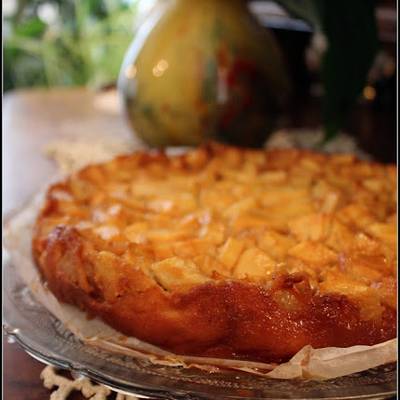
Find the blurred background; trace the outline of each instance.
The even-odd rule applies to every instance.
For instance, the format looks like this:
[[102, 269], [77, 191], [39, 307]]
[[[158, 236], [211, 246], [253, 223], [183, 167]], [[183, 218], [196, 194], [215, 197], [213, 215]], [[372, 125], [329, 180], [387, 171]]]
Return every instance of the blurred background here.
[[[139, 27], [153, 7], [160, 2], [149, 0], [3, 0], [4, 76], [4, 90], [9, 91], [21, 88], [71, 86], [84, 86], [100, 92], [115, 87], [124, 56]], [[293, 87], [293, 92], [290, 102], [279, 120], [278, 128], [299, 127], [318, 128], [324, 123], [322, 110], [326, 84], [324, 75], [321, 71], [321, 60], [325, 44], [320, 35], [316, 35], [316, 26], [306, 11], [292, 7], [297, 2], [250, 1], [249, 6], [252, 12], [266, 29], [272, 31], [282, 51]], [[340, 128], [356, 137], [363, 149], [382, 161], [396, 161], [396, 2], [392, 0], [380, 0], [373, 3], [378, 45], [373, 52], [373, 61], [368, 69], [368, 73], [350, 113]], [[350, 12], [344, 7], [339, 6], [344, 1], [337, 1], [337, 14]], [[367, 35], [364, 42], [371, 43], [374, 39]], [[335, 24], [337, 31], [342, 29], [341, 25]], [[336, 79], [346, 79], [338, 73]]]

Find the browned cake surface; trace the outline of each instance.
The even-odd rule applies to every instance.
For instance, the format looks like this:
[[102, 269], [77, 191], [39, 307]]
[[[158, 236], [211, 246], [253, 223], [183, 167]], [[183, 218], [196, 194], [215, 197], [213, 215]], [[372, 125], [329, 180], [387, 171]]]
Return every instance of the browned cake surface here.
[[140, 153], [117, 158], [105, 164], [89, 166], [49, 189], [44, 207], [37, 220], [33, 241], [33, 251], [36, 262], [50, 288], [61, 301], [73, 304], [104, 320], [118, 330], [177, 353], [270, 361], [285, 361], [307, 343], [317, 347], [336, 346], [345, 347], [357, 344], [373, 345], [396, 336], [396, 167], [358, 161], [347, 155], [330, 156], [295, 150], [265, 151], [243, 150], [211, 144], [175, 158], [159, 153]]

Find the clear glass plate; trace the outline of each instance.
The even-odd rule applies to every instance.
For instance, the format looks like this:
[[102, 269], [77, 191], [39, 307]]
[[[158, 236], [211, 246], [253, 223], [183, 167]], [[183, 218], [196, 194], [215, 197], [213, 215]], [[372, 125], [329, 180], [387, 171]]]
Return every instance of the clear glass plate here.
[[210, 373], [194, 369], [186, 369], [174, 367], [156, 366], [148, 362], [108, 352], [83, 344], [40, 304], [36, 301], [17, 275], [9, 262], [5, 261], [3, 265], [3, 327], [6, 333], [17, 342], [33, 357], [45, 363], [70, 370], [75, 374], [84, 375], [117, 391], [145, 398], [168, 399], [285, 399], [352, 399], [356, 398], [373, 399], [390, 397], [396, 393], [396, 364], [391, 364], [348, 376], [325, 381], [281, 380], [269, 379], [235, 371], [225, 371], [218, 373]]

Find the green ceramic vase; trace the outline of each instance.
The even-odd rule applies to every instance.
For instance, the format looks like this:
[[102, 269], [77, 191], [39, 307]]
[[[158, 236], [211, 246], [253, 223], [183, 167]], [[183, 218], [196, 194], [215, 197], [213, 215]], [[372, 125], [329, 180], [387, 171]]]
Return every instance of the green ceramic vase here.
[[124, 61], [119, 80], [119, 87], [127, 117], [135, 133], [149, 145], [159, 147], [175, 145], [196, 145], [211, 139], [238, 145], [254, 147], [261, 146], [271, 131], [289, 93], [289, 83], [277, 44], [272, 36], [250, 13], [247, 2], [242, 0], [175, 0], [165, 3], [148, 18], [138, 31]]

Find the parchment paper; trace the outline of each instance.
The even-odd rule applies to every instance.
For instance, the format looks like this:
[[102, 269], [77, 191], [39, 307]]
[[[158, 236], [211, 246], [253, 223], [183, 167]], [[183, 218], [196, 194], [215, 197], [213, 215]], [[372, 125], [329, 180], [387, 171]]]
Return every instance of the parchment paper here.
[[111, 351], [120, 353], [134, 357], [147, 359], [156, 364], [185, 367], [195, 367], [212, 372], [222, 368], [234, 369], [271, 378], [288, 379], [300, 378], [315, 379], [329, 379], [358, 372], [384, 364], [396, 361], [397, 338], [392, 340], [372, 346], [354, 346], [347, 348], [328, 348], [314, 349], [310, 346], [306, 346], [297, 353], [289, 362], [278, 365], [244, 361], [182, 356], [170, 353], [150, 344], [141, 341], [133, 337], [126, 337], [98, 319], [88, 319], [85, 313], [72, 306], [60, 303], [41, 280], [39, 273], [32, 259], [31, 248], [32, 227], [43, 199], [43, 193], [35, 198], [33, 202], [10, 220], [5, 228], [4, 235], [5, 246], [10, 254], [13, 265], [26, 284], [31, 290], [38, 301], [42, 304], [70, 330], [84, 342]]

